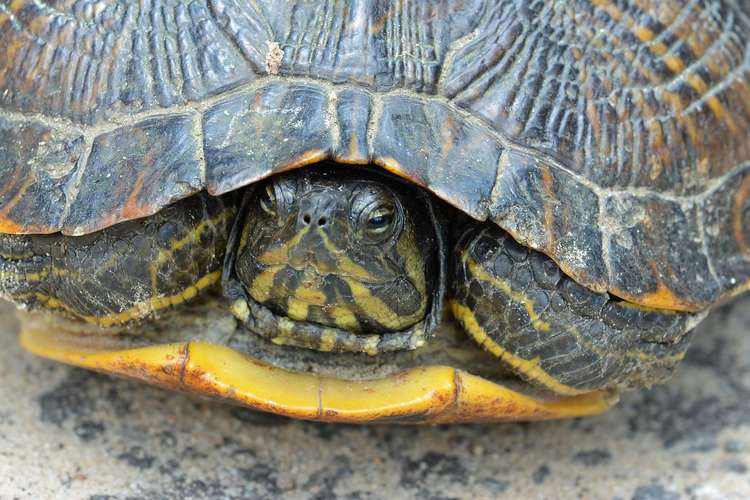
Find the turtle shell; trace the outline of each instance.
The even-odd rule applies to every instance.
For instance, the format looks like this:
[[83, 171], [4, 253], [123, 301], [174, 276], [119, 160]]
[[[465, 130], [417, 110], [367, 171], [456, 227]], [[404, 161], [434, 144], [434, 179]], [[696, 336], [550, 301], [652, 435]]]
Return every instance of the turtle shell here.
[[747, 2], [723, 0], [684, 3], [676, 0], [506, 1], [436, 0], [432, 2], [228, 0], [134, 2], [69, 0], [50, 4], [20, 0], [0, 6], [0, 232], [85, 234], [125, 220], [147, 216], [178, 199], [204, 189], [214, 195], [234, 190], [281, 171], [329, 158], [344, 164], [375, 164], [412, 181], [475, 218], [492, 220], [522, 243], [551, 256], [567, 274], [595, 291], [604, 291], [645, 306], [696, 311], [750, 287], [750, 7]]

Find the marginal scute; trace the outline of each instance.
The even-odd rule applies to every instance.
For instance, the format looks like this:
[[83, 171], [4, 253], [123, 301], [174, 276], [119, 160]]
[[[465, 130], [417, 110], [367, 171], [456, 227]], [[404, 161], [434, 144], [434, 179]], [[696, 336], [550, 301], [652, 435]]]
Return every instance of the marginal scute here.
[[364, 164], [369, 163], [368, 126], [371, 115], [372, 101], [369, 95], [360, 89], [346, 89], [337, 93], [335, 97], [336, 109], [336, 115], [339, 126], [339, 136], [334, 151], [333, 159], [338, 162], [356, 164]]
[[405, 96], [388, 96], [382, 100], [382, 109], [373, 141], [373, 153], [374, 161], [400, 176], [411, 180], [435, 193], [440, 197], [474, 217], [483, 220], [487, 217], [487, 204], [491, 193], [502, 148], [498, 143], [485, 129], [458, 116], [445, 105], [435, 102], [425, 102]]
[[122, 127], [98, 136], [95, 140], [80, 182], [80, 188], [63, 227], [63, 232], [67, 234], [84, 234], [106, 227], [120, 221], [143, 217], [154, 214], [163, 207], [200, 190], [203, 184], [201, 162], [198, 156], [194, 116], [187, 114], [178, 114], [147, 119], [135, 125]]
[[221, 194], [287, 169], [322, 160], [329, 156], [333, 147], [330, 124], [326, 121], [328, 101], [326, 93], [319, 87], [311, 85], [289, 84], [276, 82], [249, 93], [241, 93], [215, 104], [206, 111], [203, 118], [204, 152], [207, 167], [206, 178], [208, 191], [212, 194]]
[[598, 195], [558, 168], [546, 165], [530, 154], [520, 151], [508, 150], [500, 160], [501, 167], [489, 210], [491, 219], [509, 232], [523, 244], [552, 256], [567, 274], [574, 276], [593, 290], [602, 292], [607, 290], [607, 273], [603, 262], [601, 244], [602, 238], [598, 221]]
[[703, 229], [709, 255], [722, 291], [729, 295], [750, 288], [750, 162], [741, 168], [717, 189], [711, 192], [702, 202], [700, 208], [703, 214]]
[[651, 195], [638, 195], [627, 193], [607, 195], [604, 200], [604, 217], [601, 224], [607, 229], [610, 275], [609, 280], [612, 293], [633, 302], [653, 307], [689, 311], [695, 311], [705, 308], [717, 299], [720, 292], [719, 285], [711, 272], [709, 260], [702, 247], [698, 209], [695, 204], [687, 201], [681, 204]]
[[62, 131], [32, 120], [17, 122], [0, 117], [0, 233], [50, 233], [59, 230], [63, 213], [68, 200], [66, 189], [68, 183], [75, 175], [79, 160], [84, 150], [84, 139], [79, 133]]

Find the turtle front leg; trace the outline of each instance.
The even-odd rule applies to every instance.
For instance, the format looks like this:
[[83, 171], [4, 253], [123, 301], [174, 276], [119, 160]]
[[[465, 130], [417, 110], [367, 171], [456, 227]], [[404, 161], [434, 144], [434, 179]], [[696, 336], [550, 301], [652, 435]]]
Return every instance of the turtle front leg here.
[[121, 223], [85, 236], [0, 234], [0, 296], [28, 309], [50, 311], [102, 328], [118, 327], [155, 316], [160, 312], [188, 301], [218, 286], [226, 240], [235, 210], [232, 197], [216, 198], [202, 193], [178, 202], [149, 217]]
[[572, 395], [599, 389], [618, 387], [634, 388], [652, 385], [668, 378], [684, 355], [690, 342], [691, 331], [702, 315], [649, 309], [620, 300], [606, 293], [596, 293], [580, 285], [562, 273], [556, 263], [545, 255], [522, 246], [493, 223], [476, 224], [466, 230], [458, 243], [450, 304], [454, 316], [474, 340], [505, 363], [524, 379], [560, 395]]

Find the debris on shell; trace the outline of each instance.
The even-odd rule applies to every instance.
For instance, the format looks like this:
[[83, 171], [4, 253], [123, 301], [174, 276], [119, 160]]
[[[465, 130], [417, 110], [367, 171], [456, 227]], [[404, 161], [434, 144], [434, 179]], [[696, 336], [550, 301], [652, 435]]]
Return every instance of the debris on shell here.
[[278, 43], [274, 41], [266, 40], [267, 49], [268, 49], [265, 60], [265, 64], [267, 72], [272, 75], [277, 75], [284, 55], [283, 51]]

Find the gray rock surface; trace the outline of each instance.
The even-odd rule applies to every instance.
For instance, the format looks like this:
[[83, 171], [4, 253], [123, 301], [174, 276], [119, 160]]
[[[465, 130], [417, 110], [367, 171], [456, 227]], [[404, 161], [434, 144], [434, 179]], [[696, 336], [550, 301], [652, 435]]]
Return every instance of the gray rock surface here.
[[603, 416], [579, 420], [525, 424], [412, 427], [385, 426], [361, 427], [296, 422], [209, 402], [49, 362], [21, 351], [14, 339], [16, 324], [7, 305], [0, 312], [0, 334], [6, 343], [0, 357], [0, 498], [130, 499], [227, 498], [437, 498], [591, 498], [652, 500], [750, 498], [750, 296], [716, 312], [703, 324], [686, 361], [670, 383], [644, 392], [624, 395], [620, 404]]

